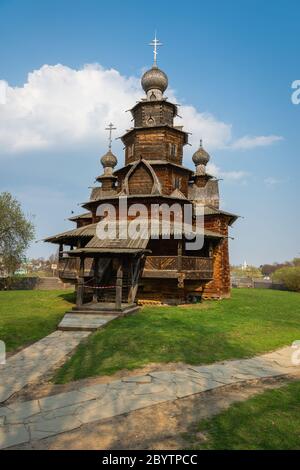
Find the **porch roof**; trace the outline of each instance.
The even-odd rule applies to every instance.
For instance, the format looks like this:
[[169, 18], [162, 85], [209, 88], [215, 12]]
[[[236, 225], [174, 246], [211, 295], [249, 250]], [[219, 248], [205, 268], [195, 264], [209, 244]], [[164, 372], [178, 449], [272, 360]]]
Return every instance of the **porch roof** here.
[[85, 226], [69, 230], [44, 239], [43, 241], [47, 242], [58, 243], [62, 242], [67, 239], [70, 239], [74, 241], [74, 239], [79, 238], [91, 238], [95, 235], [96, 231], [96, 227], [97, 223], [86, 225]]

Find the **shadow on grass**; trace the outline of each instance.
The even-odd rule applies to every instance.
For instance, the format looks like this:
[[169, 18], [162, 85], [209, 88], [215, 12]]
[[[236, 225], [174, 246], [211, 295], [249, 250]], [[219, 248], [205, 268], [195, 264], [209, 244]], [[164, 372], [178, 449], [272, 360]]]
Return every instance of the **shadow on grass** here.
[[73, 292], [69, 292], [61, 294], [58, 296], [67, 302], [73, 304], [77, 303], [76, 302], [76, 295], [75, 291]]

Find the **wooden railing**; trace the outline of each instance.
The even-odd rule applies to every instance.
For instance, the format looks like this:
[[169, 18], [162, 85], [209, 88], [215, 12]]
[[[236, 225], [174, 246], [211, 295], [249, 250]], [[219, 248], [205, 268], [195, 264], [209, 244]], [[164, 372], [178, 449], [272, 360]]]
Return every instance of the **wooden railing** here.
[[172, 270], [177, 271], [177, 257], [175, 256], [148, 256], [146, 257], [145, 268], [143, 269], [150, 270]]
[[147, 256], [144, 269], [147, 270], [182, 271], [198, 271], [205, 272], [212, 275], [213, 269], [213, 262], [212, 258], [199, 257], [189, 256], [182, 256], [181, 261], [181, 267], [180, 262], [178, 256]]
[[183, 256], [182, 259], [182, 266], [181, 270], [184, 271], [205, 271], [209, 272], [209, 271], [213, 272], [213, 259], [211, 258], [199, 257], [187, 256]]
[[[59, 277], [65, 279], [76, 279], [79, 271], [80, 259], [76, 257], [66, 257], [60, 259], [58, 265]], [[84, 272], [85, 276], [93, 276], [93, 259], [87, 258], [85, 261], [85, 268]]]

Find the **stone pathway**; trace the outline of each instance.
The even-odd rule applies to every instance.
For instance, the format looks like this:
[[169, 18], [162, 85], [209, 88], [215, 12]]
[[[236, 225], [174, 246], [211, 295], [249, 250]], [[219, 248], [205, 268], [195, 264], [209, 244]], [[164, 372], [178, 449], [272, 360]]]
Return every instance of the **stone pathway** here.
[[17, 353], [7, 360], [6, 365], [0, 365], [0, 403], [5, 401], [15, 393], [21, 390], [23, 387], [36, 381], [56, 367], [64, 360], [66, 356], [76, 348], [80, 341], [89, 335], [89, 332], [82, 331], [74, 332], [55, 331], [55, 332], [47, 336], [39, 341]]
[[132, 376], [111, 382], [87, 386], [74, 391], [63, 393], [25, 402], [10, 404], [5, 407], [0, 408], [0, 448], [4, 448], [49, 437], [78, 428], [83, 425], [133, 411], [139, 409], [168, 401], [186, 397], [219, 387], [249, 380], [280, 376], [299, 372], [299, 366], [292, 365], [291, 358], [293, 348], [287, 347], [271, 353], [249, 359], [228, 361], [205, 366], [187, 366], [182, 370], [152, 372], [143, 376]]

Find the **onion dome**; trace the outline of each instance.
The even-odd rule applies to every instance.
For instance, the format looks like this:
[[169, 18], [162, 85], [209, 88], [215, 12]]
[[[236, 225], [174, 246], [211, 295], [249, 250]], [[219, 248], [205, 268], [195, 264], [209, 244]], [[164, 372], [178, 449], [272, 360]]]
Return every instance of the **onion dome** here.
[[199, 149], [194, 153], [192, 158], [194, 163], [196, 166], [201, 165], [202, 165], [206, 166], [210, 159], [210, 155], [204, 149], [202, 145], [202, 141], [201, 139]]
[[165, 90], [167, 89], [168, 85], [168, 78], [166, 74], [160, 69], [155, 65], [153, 65], [152, 68], [146, 71], [142, 77], [141, 82], [142, 87], [147, 95], [150, 99], [153, 93], [155, 99], [161, 99]]
[[194, 153], [192, 158], [194, 163], [196, 167], [196, 174], [199, 175], [205, 175], [206, 173], [206, 166], [210, 159], [210, 155], [204, 149], [202, 144], [202, 140], [200, 140], [200, 145], [198, 150]]
[[100, 159], [101, 163], [104, 169], [104, 173], [106, 174], [110, 173], [111, 174], [113, 169], [117, 164], [117, 157], [113, 154], [111, 150], [109, 149], [107, 153]]

